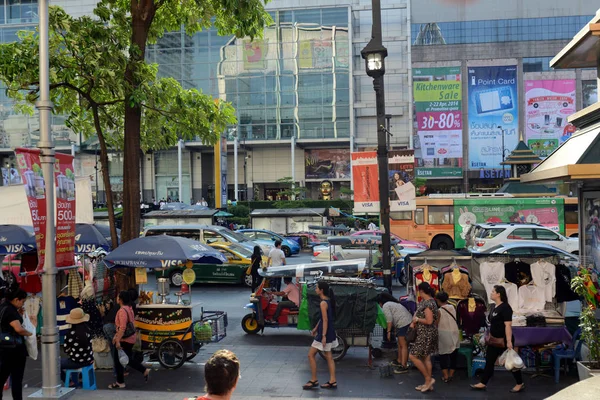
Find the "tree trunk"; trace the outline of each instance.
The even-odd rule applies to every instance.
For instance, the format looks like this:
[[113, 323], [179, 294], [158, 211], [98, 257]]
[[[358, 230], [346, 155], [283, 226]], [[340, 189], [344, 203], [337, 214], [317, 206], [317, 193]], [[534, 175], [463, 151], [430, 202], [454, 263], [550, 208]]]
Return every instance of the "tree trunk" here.
[[[136, 63], [145, 61], [145, 53], [149, 30], [156, 12], [156, 6], [154, 0], [131, 0], [132, 37], [128, 63], [125, 72], [125, 77], [128, 87], [125, 98], [124, 128], [123, 203], [123, 222], [121, 236], [121, 241], [125, 242], [140, 236], [140, 180], [141, 118], [142, 110], [141, 105], [132, 100], [132, 95], [140, 84], [135, 73]], [[136, 286], [129, 275], [117, 274], [117, 289], [122, 290]]]
[[118, 238], [115, 217], [112, 189], [110, 181], [109, 167], [108, 152], [106, 142], [103, 136], [103, 133], [99, 117], [98, 108], [92, 106], [94, 120], [94, 124], [99, 141], [100, 147], [100, 161], [102, 169], [102, 175], [105, 191], [111, 238], [111, 244], [113, 249], [118, 248]]

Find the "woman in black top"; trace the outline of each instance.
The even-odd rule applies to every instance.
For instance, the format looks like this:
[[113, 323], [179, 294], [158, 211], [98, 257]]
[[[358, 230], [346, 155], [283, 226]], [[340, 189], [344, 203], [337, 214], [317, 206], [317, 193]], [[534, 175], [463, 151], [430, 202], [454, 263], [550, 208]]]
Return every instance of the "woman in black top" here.
[[261, 283], [263, 278], [259, 274], [259, 270], [261, 266], [262, 257], [260, 245], [259, 247], [258, 245], [254, 247], [254, 251], [251, 257], [251, 271], [252, 281], [251, 290], [253, 294]]
[[[12, 382], [12, 398], [15, 400], [23, 400], [22, 392], [24, 372], [25, 368], [27, 353], [24, 336], [32, 336], [32, 333], [22, 327], [23, 319], [21, 315], [27, 295], [25, 291], [21, 289], [7, 292], [6, 296], [6, 300], [0, 307], [0, 314], [1, 318], [0, 323], [2, 333], [9, 333], [20, 339], [20, 343], [14, 348], [0, 350], [0, 381], [3, 386], [10, 375]], [[2, 399], [2, 392], [0, 389], [0, 400]]]
[[[498, 357], [508, 349], [513, 349], [512, 318], [513, 311], [508, 302], [506, 291], [503, 286], [495, 285], [490, 295], [496, 306], [491, 311], [488, 318], [490, 323], [490, 335], [495, 338], [500, 338], [504, 340], [504, 347], [486, 346], [486, 365], [480, 383], [475, 385], [471, 385], [472, 388], [478, 390], [486, 390], [489, 379], [493, 376], [495, 363]], [[512, 393], [517, 393], [523, 391], [525, 387], [520, 369], [512, 372], [517, 384], [509, 391]]]

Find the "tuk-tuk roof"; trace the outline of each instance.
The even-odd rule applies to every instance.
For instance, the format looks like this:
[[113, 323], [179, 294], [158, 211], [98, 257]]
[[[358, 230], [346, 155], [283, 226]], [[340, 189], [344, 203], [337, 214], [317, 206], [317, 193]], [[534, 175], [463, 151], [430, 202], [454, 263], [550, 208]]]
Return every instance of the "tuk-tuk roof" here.
[[[336, 236], [327, 238], [329, 244], [334, 245], [341, 245], [364, 244], [378, 245], [382, 244], [382, 237], [375, 235], [361, 235], [359, 236]], [[398, 239], [392, 237], [390, 240], [391, 245], [396, 245], [399, 243]]]

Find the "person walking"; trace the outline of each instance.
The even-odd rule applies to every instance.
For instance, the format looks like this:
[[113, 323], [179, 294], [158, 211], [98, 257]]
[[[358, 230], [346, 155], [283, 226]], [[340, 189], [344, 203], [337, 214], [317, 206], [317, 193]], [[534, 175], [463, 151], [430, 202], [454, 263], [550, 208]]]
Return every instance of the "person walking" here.
[[240, 364], [239, 360], [235, 354], [228, 350], [217, 350], [208, 360], [204, 366], [204, 379], [206, 383], [205, 388], [207, 393], [203, 396], [188, 398], [184, 400], [230, 400], [240, 378]]
[[262, 277], [259, 274], [259, 269], [261, 268], [262, 256], [262, 252], [260, 246], [256, 245], [254, 249], [253, 253], [251, 257], [251, 277], [252, 279], [251, 292], [254, 293], [262, 281]]
[[436, 302], [438, 306], [437, 326], [438, 328], [438, 353], [440, 357], [440, 364], [442, 371], [442, 382], [447, 383], [452, 381], [456, 369], [458, 350], [460, 347], [459, 330], [457, 322], [457, 315], [456, 308], [448, 302], [449, 295], [445, 292], [441, 291], [436, 294]]
[[117, 302], [120, 307], [116, 315], [115, 323], [116, 327], [116, 333], [112, 341], [115, 347], [113, 351], [114, 366], [116, 367], [117, 381], [109, 386], [109, 389], [121, 389], [126, 387], [124, 377], [125, 367], [119, 362], [119, 350], [122, 349], [127, 355], [129, 359], [128, 366], [142, 373], [147, 383], [150, 371], [151, 370], [143, 366], [141, 362], [133, 358], [133, 347], [136, 341], [136, 330], [130, 331], [135, 320], [133, 311], [131, 306], [130, 293], [127, 291], [121, 291], [117, 298]]
[[433, 298], [435, 293], [432, 287], [427, 282], [423, 282], [418, 285], [418, 292], [419, 296], [422, 300], [418, 306], [410, 326], [414, 329], [416, 328], [416, 340], [410, 351], [410, 360], [417, 368], [425, 378], [425, 383], [414, 388], [423, 393], [433, 390], [435, 381], [432, 376], [432, 366], [431, 355], [437, 353], [438, 349], [438, 332], [436, 324], [438, 313], [437, 304]]
[[309, 363], [311, 370], [311, 379], [303, 387], [304, 391], [319, 387], [317, 376], [317, 366], [315, 357], [318, 351], [322, 351], [327, 361], [330, 378], [328, 382], [320, 386], [321, 388], [330, 389], [337, 389], [337, 382], [335, 372], [335, 363], [332, 356], [331, 350], [339, 345], [334, 327], [335, 315], [335, 301], [334, 294], [327, 283], [323, 281], [319, 281], [315, 289], [316, 293], [320, 299], [320, 312], [321, 318], [311, 333], [315, 338], [309, 350], [308, 355]]
[[[268, 262], [269, 266], [275, 267], [280, 266], [286, 265], [286, 260], [285, 255], [282, 249], [281, 250], [282, 243], [279, 239], [274, 242], [274, 248], [270, 252], [268, 258], [269, 258]], [[278, 292], [281, 290], [281, 278], [272, 278], [272, 288]]]
[[[11, 386], [12, 398], [15, 400], [22, 400], [23, 381], [26, 361], [28, 355], [24, 338], [34, 334], [22, 327], [23, 320], [22, 315], [24, 311], [23, 307], [28, 294], [22, 289], [8, 290], [5, 296], [5, 301], [0, 307], [0, 325], [2, 333], [6, 335], [11, 335], [17, 340], [17, 345], [13, 348], [2, 348], [0, 352], [0, 381], [3, 386], [9, 377], [11, 377]], [[0, 400], [2, 399], [2, 390], [0, 390]]]
[[393, 360], [391, 363], [394, 367], [394, 373], [399, 374], [407, 373], [409, 370], [407, 365], [408, 359], [408, 345], [405, 337], [412, 320], [412, 316], [409, 311], [392, 296], [385, 292], [378, 295], [378, 302], [387, 320], [387, 339], [390, 343], [392, 336], [392, 328], [394, 326], [398, 344], [398, 351], [397, 360]]
[[[492, 339], [501, 339], [500, 344], [495, 347], [489, 340], [486, 346], [486, 362], [483, 374], [479, 383], [470, 387], [476, 390], [486, 390], [488, 383], [494, 372], [494, 366], [498, 357], [508, 349], [513, 349], [514, 338], [512, 332], [512, 317], [513, 311], [508, 302], [506, 290], [503, 286], [495, 285], [489, 296], [495, 304], [488, 316], [489, 325], [489, 334]], [[512, 371], [516, 384], [510, 391], [512, 393], [518, 393], [525, 390], [522, 374], [520, 370]]]
[[377, 226], [371, 221], [368, 225], [367, 230], [373, 231], [377, 230]]
[[[79, 369], [91, 365], [94, 361], [91, 339], [91, 331], [88, 322], [90, 319], [90, 315], [85, 313], [82, 308], [72, 309], [66, 319], [67, 324], [71, 324], [71, 328], [67, 331], [65, 338], [64, 348], [67, 358], [61, 358], [61, 379], [64, 383], [66, 376], [65, 371], [68, 369]], [[73, 386], [76, 386], [77, 378], [73, 379]]]

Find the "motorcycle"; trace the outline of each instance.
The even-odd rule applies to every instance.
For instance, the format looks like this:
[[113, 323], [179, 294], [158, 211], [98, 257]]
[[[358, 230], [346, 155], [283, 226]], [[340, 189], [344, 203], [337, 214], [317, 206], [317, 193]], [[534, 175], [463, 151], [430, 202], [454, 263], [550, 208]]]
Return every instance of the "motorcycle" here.
[[275, 314], [277, 307], [277, 302], [274, 301], [276, 297], [269, 289], [265, 288], [266, 278], [257, 289], [256, 293], [251, 296], [250, 302], [244, 308], [250, 310], [250, 313], [243, 317], [241, 325], [244, 331], [249, 334], [256, 334], [260, 331], [263, 331], [265, 327], [275, 327], [279, 328], [284, 327], [296, 328], [298, 323], [298, 308], [296, 307], [289, 309], [283, 308], [277, 321], [271, 322]]

